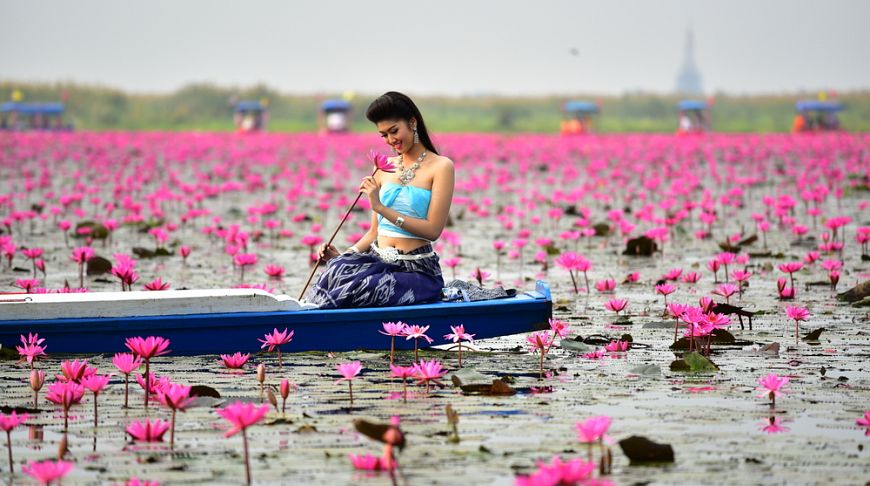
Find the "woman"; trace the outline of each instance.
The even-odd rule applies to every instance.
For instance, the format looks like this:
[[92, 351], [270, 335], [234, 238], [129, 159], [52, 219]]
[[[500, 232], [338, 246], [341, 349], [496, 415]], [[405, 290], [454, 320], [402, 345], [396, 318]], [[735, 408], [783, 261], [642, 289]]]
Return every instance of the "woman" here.
[[320, 247], [320, 257], [327, 262], [327, 268], [309, 292], [307, 300], [324, 308], [365, 307], [403, 305], [440, 300], [444, 284], [438, 258], [431, 245], [442, 233], [447, 220], [454, 189], [454, 166], [450, 159], [439, 155], [431, 140], [419, 110], [410, 98], [398, 92], [388, 92], [372, 102], [366, 112], [367, 119], [376, 124], [379, 134], [398, 156], [391, 159], [398, 169], [393, 173], [379, 172], [362, 180], [358, 190], [367, 196], [372, 207], [371, 228], [361, 239], [341, 254], [333, 245]]

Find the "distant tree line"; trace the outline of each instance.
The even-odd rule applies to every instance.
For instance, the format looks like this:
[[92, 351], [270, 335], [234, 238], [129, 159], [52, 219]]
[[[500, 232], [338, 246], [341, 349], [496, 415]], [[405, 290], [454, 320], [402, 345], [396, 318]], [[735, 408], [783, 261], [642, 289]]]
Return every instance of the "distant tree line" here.
[[[231, 100], [267, 100], [269, 112], [269, 131], [315, 131], [318, 127], [318, 107], [329, 95], [316, 96], [288, 95], [262, 85], [239, 89], [208, 84], [191, 84], [171, 93], [161, 94], [129, 93], [108, 87], [68, 83], [0, 82], [0, 100], [8, 101], [16, 89], [24, 95], [22, 101], [66, 101], [66, 120], [80, 130], [182, 130], [233, 131]], [[601, 114], [594, 119], [594, 129], [599, 132], [674, 132], [677, 122], [676, 95], [634, 93], [617, 96], [587, 96], [579, 93], [575, 96], [509, 97], [493, 96], [465, 97], [415, 97], [432, 128], [444, 132], [558, 132], [563, 115], [559, 109], [567, 99], [584, 99], [601, 103]], [[785, 132], [790, 130], [795, 111], [795, 100], [817, 97], [816, 92], [772, 95], [715, 95], [712, 112], [713, 130], [724, 132]], [[837, 94], [837, 99], [848, 107], [840, 116], [842, 126], [849, 131], [870, 131], [870, 90]], [[355, 107], [353, 118], [354, 130], [370, 130], [369, 124], [364, 118], [364, 109], [376, 95], [358, 95], [352, 100]]]

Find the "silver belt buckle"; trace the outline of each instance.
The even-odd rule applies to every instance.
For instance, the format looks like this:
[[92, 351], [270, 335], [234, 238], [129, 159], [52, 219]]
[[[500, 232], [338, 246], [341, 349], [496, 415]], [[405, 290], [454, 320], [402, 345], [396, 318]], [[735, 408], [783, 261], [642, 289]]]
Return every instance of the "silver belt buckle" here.
[[379, 255], [383, 262], [390, 263], [396, 263], [399, 259], [399, 253], [396, 248], [392, 247], [383, 248], [377, 247]]

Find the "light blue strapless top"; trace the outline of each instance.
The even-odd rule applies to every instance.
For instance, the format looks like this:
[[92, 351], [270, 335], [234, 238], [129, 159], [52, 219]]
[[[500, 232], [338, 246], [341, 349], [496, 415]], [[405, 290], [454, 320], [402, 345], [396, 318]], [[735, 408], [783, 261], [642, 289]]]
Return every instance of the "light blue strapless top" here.
[[[391, 182], [387, 182], [382, 185], [381, 200], [385, 207], [389, 207], [404, 215], [419, 219], [427, 219], [431, 198], [431, 190], [421, 188], [409, 185], [405, 186]], [[424, 239], [396, 226], [382, 216], [378, 217], [378, 235], [395, 237]]]

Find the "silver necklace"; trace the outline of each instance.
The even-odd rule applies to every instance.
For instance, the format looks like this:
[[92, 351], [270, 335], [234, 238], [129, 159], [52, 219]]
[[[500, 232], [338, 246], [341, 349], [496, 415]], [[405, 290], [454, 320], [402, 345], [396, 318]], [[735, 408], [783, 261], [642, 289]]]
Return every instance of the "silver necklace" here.
[[415, 176], [415, 171], [420, 168], [420, 164], [424, 159], [427, 155], [427, 151], [425, 149], [414, 163], [408, 168], [402, 168], [399, 177], [399, 181], [403, 186], [409, 184], [411, 180], [413, 180]]

